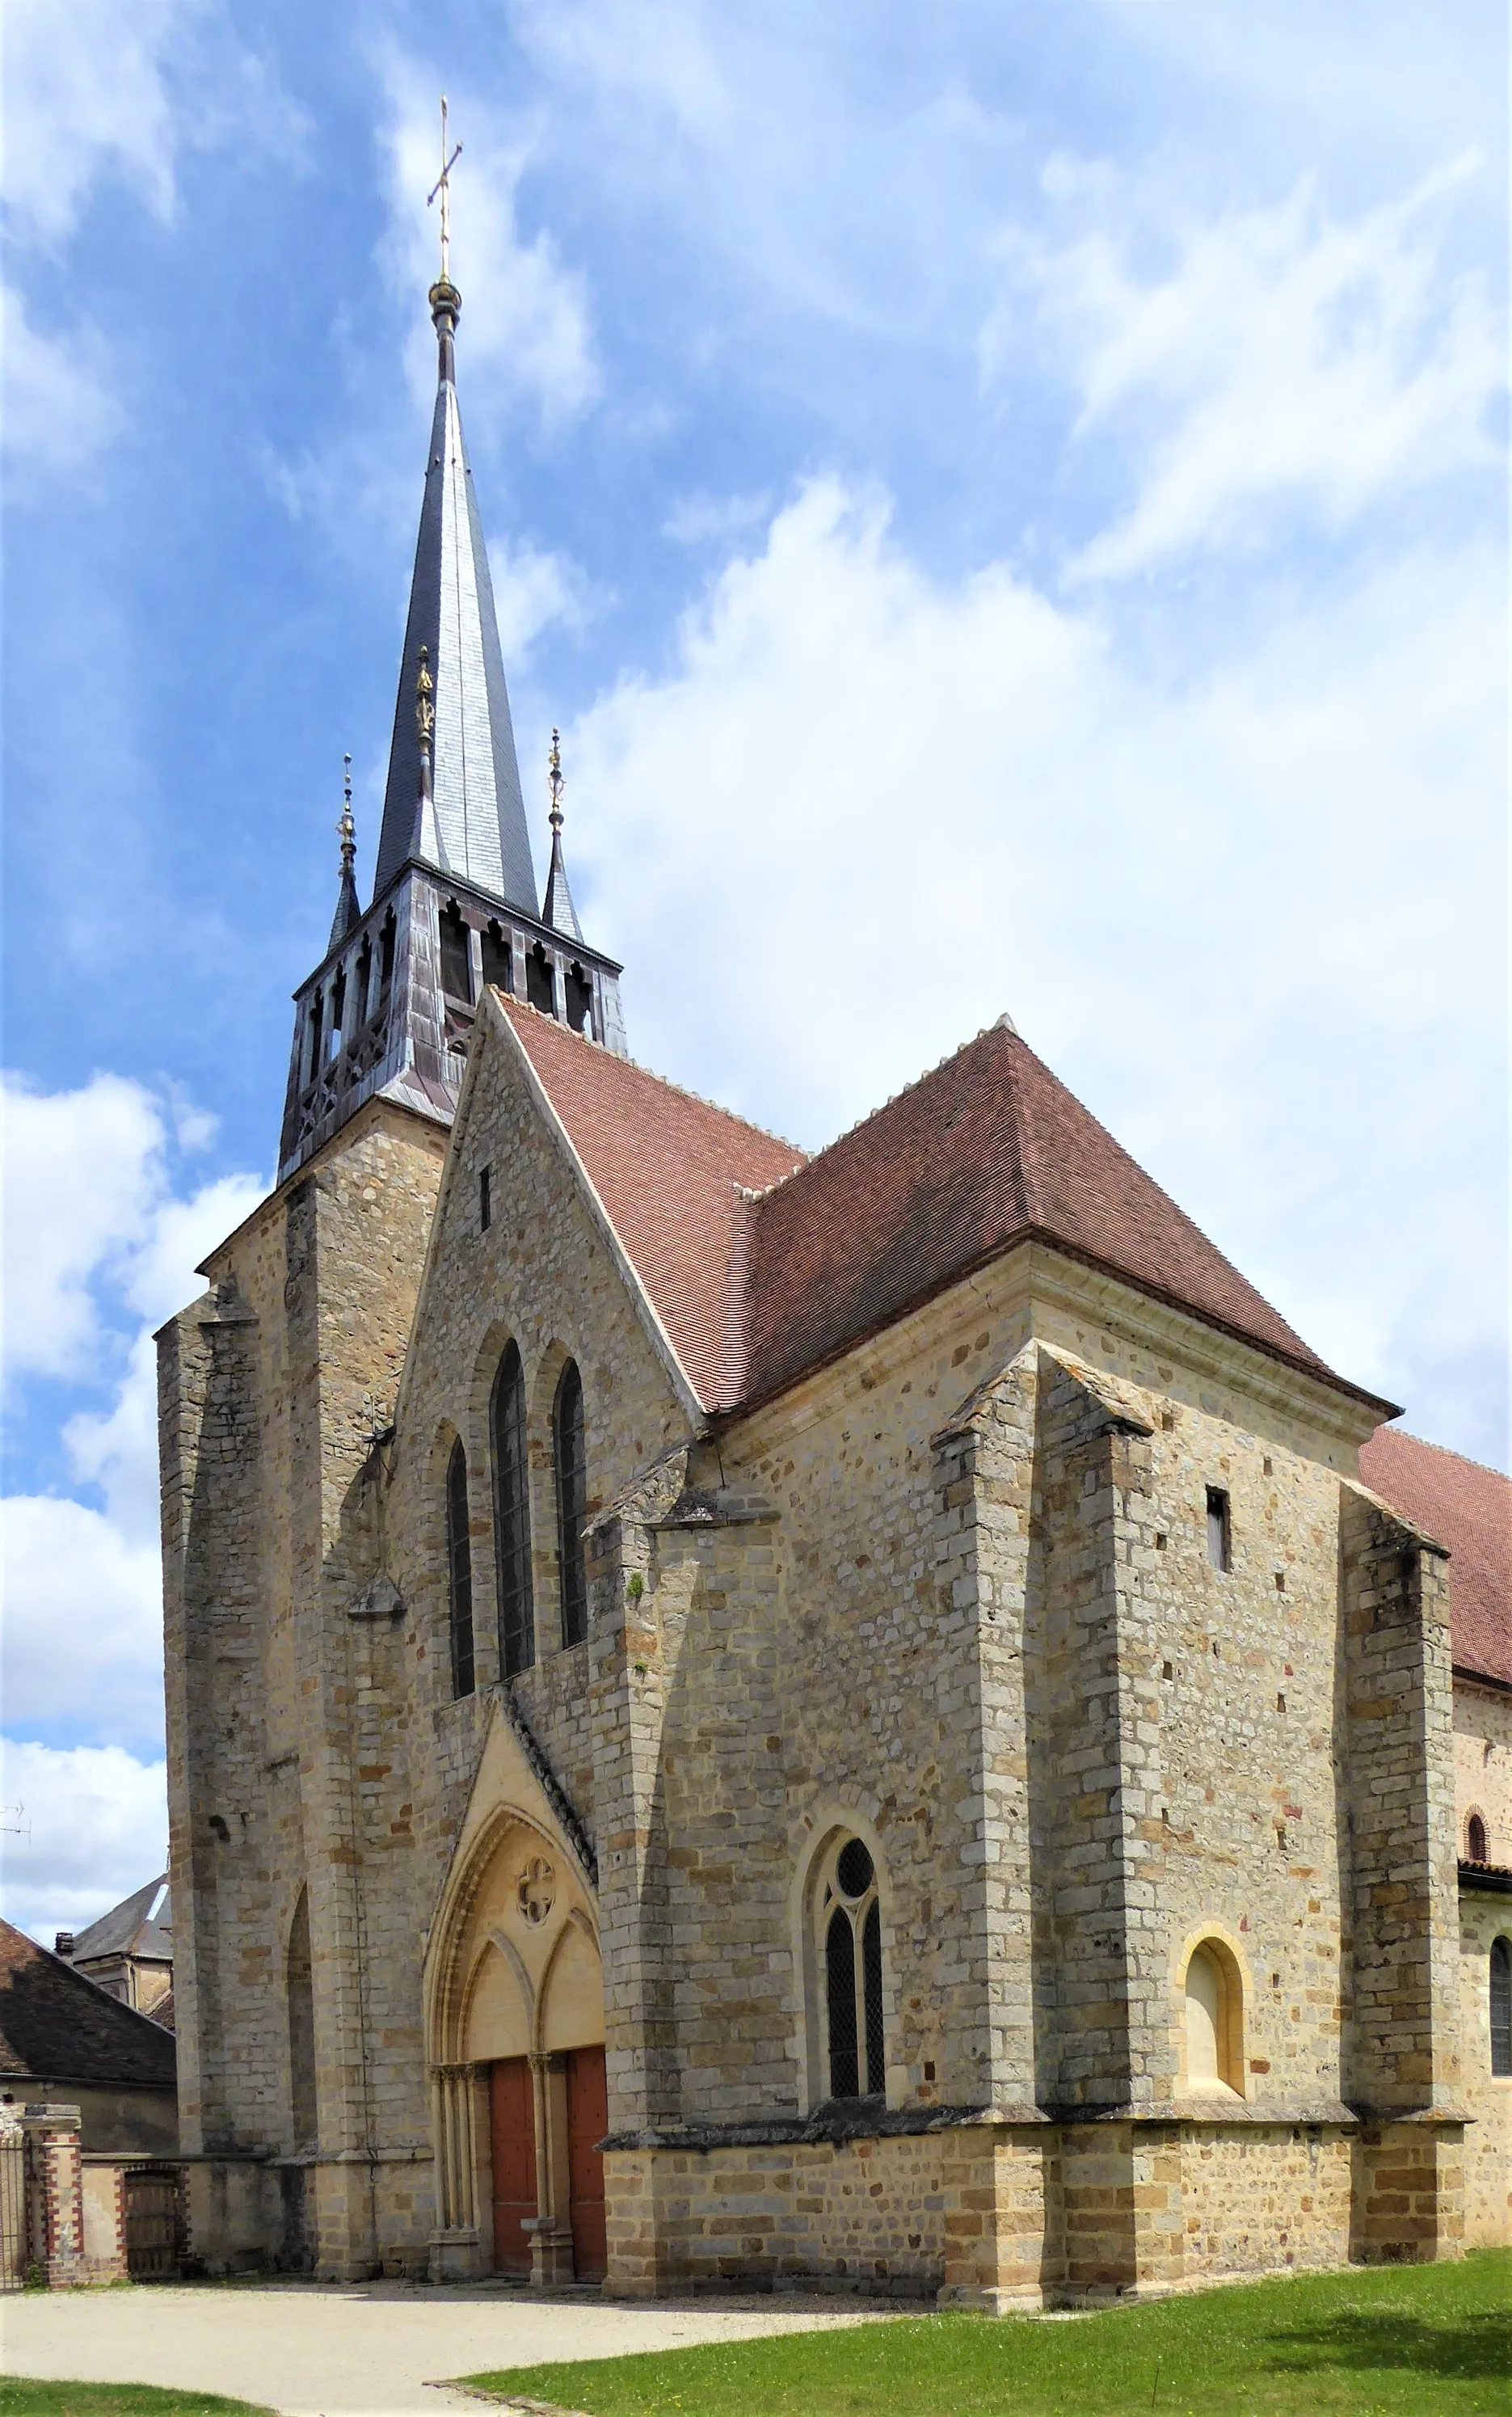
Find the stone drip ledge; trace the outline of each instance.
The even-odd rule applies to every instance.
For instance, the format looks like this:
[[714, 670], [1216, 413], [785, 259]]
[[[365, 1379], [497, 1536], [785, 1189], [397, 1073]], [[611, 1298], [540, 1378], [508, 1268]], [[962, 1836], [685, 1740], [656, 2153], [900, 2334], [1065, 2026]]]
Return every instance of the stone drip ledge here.
[[874, 2102], [828, 2102], [806, 2119], [776, 2117], [726, 2124], [705, 2124], [611, 2134], [601, 2144], [604, 2151], [673, 2151], [702, 2152], [746, 2147], [758, 2148], [790, 2145], [842, 2145], [858, 2140], [930, 2135], [971, 2127], [1044, 2127], [1051, 2119], [1027, 2103], [975, 2106], [915, 2105], [891, 2110]]

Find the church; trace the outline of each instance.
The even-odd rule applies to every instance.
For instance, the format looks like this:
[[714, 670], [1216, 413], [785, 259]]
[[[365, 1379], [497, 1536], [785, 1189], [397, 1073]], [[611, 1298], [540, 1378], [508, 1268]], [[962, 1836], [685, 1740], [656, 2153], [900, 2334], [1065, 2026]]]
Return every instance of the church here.
[[582, 933], [568, 884], [554, 753], [547, 883], [537, 893], [483, 534], [458, 411], [459, 293], [445, 273], [430, 294], [440, 369], [370, 903], [359, 899], [349, 813], [328, 949], [297, 991], [276, 1190], [205, 1260], [206, 1289], [158, 1338], [175, 2000], [192, 2249], [204, 2269], [515, 2279], [526, 2289], [834, 2288], [994, 2311], [1161, 2294], [1236, 2274], [1458, 2254], [1507, 2237], [1512, 2133], [1512, 1490], [1504, 1479], [1396, 1431], [1397, 1407], [1326, 1366], [1002, 1020], [811, 1158], [635, 1062], [615, 959]]

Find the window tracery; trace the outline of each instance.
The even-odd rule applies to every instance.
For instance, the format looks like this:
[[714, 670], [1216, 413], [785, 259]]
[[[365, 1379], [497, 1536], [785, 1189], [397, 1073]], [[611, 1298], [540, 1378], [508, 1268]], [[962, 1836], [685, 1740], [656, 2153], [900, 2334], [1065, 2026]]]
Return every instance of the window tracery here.
[[880, 1903], [877, 1875], [871, 1852], [858, 1836], [837, 1837], [823, 1862], [814, 1897], [818, 1969], [822, 1974], [823, 2037], [827, 2097], [835, 2098], [883, 2096], [885, 2089], [885, 2046]]

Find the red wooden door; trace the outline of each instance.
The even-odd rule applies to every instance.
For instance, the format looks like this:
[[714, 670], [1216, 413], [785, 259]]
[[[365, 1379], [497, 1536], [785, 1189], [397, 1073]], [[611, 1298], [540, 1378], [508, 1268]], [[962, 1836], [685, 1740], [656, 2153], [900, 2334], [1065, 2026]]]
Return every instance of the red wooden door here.
[[567, 2059], [567, 2081], [569, 2181], [569, 2215], [574, 2245], [575, 2273], [581, 2281], [602, 2280], [608, 2269], [603, 2158], [598, 2147], [608, 2129], [605, 2052], [601, 2045], [568, 2051]]
[[523, 2220], [537, 2215], [537, 2200], [533, 2080], [527, 2058], [522, 2057], [493, 2062], [491, 2075], [491, 2096], [494, 2266], [499, 2272], [528, 2273], [531, 2266], [531, 2241], [522, 2228]]

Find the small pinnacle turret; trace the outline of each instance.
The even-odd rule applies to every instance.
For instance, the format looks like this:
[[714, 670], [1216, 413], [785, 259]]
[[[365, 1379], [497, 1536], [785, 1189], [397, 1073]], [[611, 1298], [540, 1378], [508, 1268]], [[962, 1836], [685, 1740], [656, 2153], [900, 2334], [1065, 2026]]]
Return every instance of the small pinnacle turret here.
[[567, 881], [561, 842], [564, 817], [561, 807], [561, 796], [564, 784], [561, 769], [559, 732], [553, 727], [549, 759], [550, 825], [552, 834], [550, 864], [542, 918], [550, 928], [581, 942], [582, 935]]
[[327, 949], [339, 948], [362, 918], [355, 876], [355, 820], [352, 813], [351, 754], [346, 752], [343, 756], [343, 807], [336, 828], [340, 841], [340, 860], [339, 898]]

